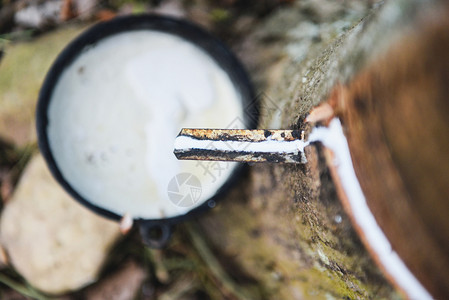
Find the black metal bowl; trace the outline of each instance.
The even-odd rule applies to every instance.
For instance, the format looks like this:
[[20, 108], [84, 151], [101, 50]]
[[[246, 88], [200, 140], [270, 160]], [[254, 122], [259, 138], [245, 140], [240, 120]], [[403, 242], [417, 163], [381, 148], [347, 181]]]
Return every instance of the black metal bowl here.
[[[217, 39], [204, 30], [189, 22], [168, 17], [153, 15], [131, 16], [119, 17], [107, 22], [100, 23], [90, 28], [75, 39], [60, 53], [47, 75], [40, 91], [36, 114], [36, 122], [39, 147], [53, 175], [62, 187], [79, 202], [93, 211], [101, 215], [113, 219], [118, 220], [122, 217], [103, 208], [93, 204], [78, 193], [65, 179], [58, 167], [50, 148], [47, 134], [48, 118], [48, 109], [52, 94], [61, 74], [84, 50], [105, 38], [115, 34], [138, 30], [149, 30], [158, 31], [178, 36], [194, 44], [208, 53], [227, 74], [241, 95], [242, 101], [242, 106], [245, 110], [244, 119], [247, 128], [251, 129], [256, 128], [258, 119], [258, 111], [254, 91], [248, 76], [242, 65], [229, 49]], [[214, 196], [185, 214], [173, 217], [161, 219], [137, 219], [133, 220], [139, 225], [141, 235], [145, 243], [152, 247], [163, 247], [170, 238], [173, 225], [209, 208], [214, 207], [217, 200], [232, 186], [242, 173], [244, 165], [238, 165], [227, 180], [216, 192]]]

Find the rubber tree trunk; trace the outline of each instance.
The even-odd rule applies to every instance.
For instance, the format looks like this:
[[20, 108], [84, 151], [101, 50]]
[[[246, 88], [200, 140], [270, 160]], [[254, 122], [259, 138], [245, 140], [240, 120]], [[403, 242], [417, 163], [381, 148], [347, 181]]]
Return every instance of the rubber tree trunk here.
[[[330, 173], [322, 146], [308, 147], [308, 164], [258, 164], [251, 166], [248, 174], [213, 211], [200, 219], [203, 228], [217, 252], [231, 259], [248, 274], [260, 281], [266, 289], [266, 297], [274, 299], [322, 299], [326, 298], [349, 299], [392, 299], [404, 297], [388, 280], [363, 244], [337, 196], [336, 187]], [[305, 129], [304, 120], [310, 110], [327, 99], [337, 84], [348, 84], [366, 68], [374, 64], [406, 35], [433, 5], [429, 2], [403, 0], [369, 5], [356, 2], [328, 3], [301, 1], [280, 9], [261, 23], [243, 43], [235, 47], [244, 62], [248, 65], [260, 92], [258, 97], [262, 104], [259, 129]]]

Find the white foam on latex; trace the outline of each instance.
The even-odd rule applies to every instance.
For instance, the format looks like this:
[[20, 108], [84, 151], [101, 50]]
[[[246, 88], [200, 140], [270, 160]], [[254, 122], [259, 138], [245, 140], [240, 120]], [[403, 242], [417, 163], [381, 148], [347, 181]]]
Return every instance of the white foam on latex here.
[[[206, 171], [205, 166], [191, 161], [177, 161], [173, 153], [173, 141], [182, 127], [197, 127], [224, 128], [236, 118], [243, 118], [241, 97], [228, 76], [204, 51], [177, 36], [149, 30], [123, 33], [104, 39], [95, 46], [84, 51], [62, 74], [52, 96], [48, 112], [49, 122], [48, 130], [49, 143], [57, 163], [65, 179], [85, 198], [91, 203], [120, 215], [129, 213], [135, 218], [156, 218], [182, 215], [212, 196], [228, 177], [236, 165], [229, 162], [220, 167], [219, 174], [212, 170]], [[195, 174], [202, 184], [201, 198], [192, 207], [176, 207], [168, 198], [167, 187], [170, 180], [177, 174], [183, 172]]]
[[367, 204], [366, 200], [354, 170], [348, 145], [339, 119], [334, 118], [328, 127], [322, 127], [314, 128], [309, 137], [309, 142], [321, 142], [333, 152], [335, 158], [334, 163], [341, 181], [344, 191], [348, 198], [349, 204], [356, 222], [365, 235], [366, 239], [384, 267], [397, 283], [407, 294], [412, 299], [421, 300], [432, 299], [431, 295], [427, 291], [410, 271], [398, 255], [392, 248], [387, 238], [377, 223]]

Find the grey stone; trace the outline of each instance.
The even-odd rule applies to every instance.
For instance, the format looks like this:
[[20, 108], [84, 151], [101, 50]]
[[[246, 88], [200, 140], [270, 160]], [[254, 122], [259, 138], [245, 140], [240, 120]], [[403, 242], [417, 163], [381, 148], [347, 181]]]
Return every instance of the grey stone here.
[[31, 3], [30, 5], [20, 10], [16, 13], [14, 18], [16, 23], [21, 26], [32, 28], [36, 28], [41, 29], [47, 26], [59, 23], [60, 21], [60, 14], [62, 6], [62, 0], [53, 0], [49, 1], [46, 1], [40, 4], [36, 2]]

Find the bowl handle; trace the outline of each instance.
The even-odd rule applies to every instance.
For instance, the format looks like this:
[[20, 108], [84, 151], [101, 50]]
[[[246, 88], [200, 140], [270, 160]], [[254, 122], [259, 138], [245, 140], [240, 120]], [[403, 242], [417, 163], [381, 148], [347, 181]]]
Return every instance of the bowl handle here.
[[139, 228], [140, 234], [144, 243], [148, 246], [152, 248], [162, 248], [166, 246], [171, 236], [172, 232], [172, 225], [163, 222], [147, 221], [140, 221]]

